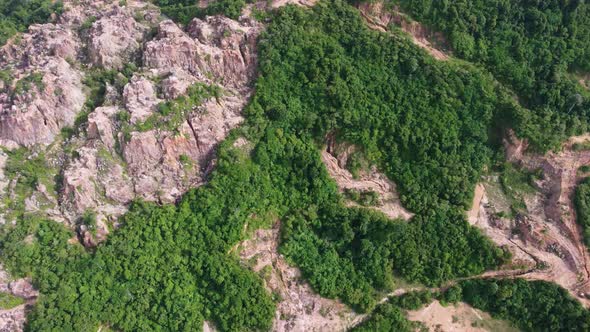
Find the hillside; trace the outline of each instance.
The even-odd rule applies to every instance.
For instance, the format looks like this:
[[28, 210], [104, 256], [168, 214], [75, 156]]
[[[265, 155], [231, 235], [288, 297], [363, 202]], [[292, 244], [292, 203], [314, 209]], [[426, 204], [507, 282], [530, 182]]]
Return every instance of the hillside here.
[[544, 2], [393, 0], [389, 1], [103, 0], [0, 0], [0, 278], [0, 331], [413, 331], [417, 329], [459, 331], [590, 331], [590, 260], [587, 246], [589, 153], [590, 4], [578, 1]]

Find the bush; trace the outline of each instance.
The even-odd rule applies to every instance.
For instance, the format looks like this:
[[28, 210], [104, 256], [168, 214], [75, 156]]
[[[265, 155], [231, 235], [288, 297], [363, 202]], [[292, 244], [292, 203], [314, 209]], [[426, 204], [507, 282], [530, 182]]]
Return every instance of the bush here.
[[590, 247], [590, 178], [586, 178], [577, 186], [575, 194], [574, 203], [576, 208], [577, 220], [578, 224], [582, 227], [583, 231], [582, 233], [585, 245]]

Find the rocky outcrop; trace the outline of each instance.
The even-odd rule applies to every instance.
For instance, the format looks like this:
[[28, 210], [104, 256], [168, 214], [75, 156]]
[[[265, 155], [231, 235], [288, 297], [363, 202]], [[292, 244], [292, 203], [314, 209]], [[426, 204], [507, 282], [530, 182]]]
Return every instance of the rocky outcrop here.
[[87, 138], [90, 140], [97, 140], [101, 142], [111, 151], [113, 151], [115, 144], [115, 129], [113, 124], [113, 120], [117, 113], [121, 111], [118, 107], [99, 107], [88, 116], [87, 133]]
[[[10, 295], [22, 298], [27, 303], [31, 303], [38, 297], [38, 292], [33, 287], [29, 279], [25, 279], [11, 280], [8, 274], [4, 270], [2, 266], [0, 266], [0, 292], [10, 294]], [[7, 310], [0, 309], [0, 332], [9, 332], [22, 331], [24, 327], [26, 308], [26, 304], [23, 304]]]
[[78, 157], [69, 164], [63, 173], [63, 188], [61, 204], [63, 212], [73, 220], [87, 211], [96, 211], [115, 216], [119, 215], [125, 211], [124, 206], [134, 198], [134, 193], [129, 180], [122, 165], [118, 162], [104, 146], [97, 143], [97, 147], [86, 146], [77, 150]]
[[198, 162], [193, 162], [199, 158], [198, 147], [192, 136], [190, 127], [185, 123], [179, 130], [179, 135], [165, 132], [159, 134], [154, 130], [146, 132], [134, 132], [129, 142], [125, 145], [124, 156], [127, 163], [129, 173], [133, 179], [135, 192], [138, 197], [146, 200], [170, 203], [175, 201], [179, 196], [191, 187], [197, 186], [201, 181]]
[[165, 21], [160, 24], [157, 38], [147, 43], [143, 58], [145, 66], [162, 74], [175, 73], [176, 78], [187, 77], [187, 73], [202, 81], [210, 81], [221, 83], [224, 87], [241, 90], [247, 88], [255, 73], [256, 52], [255, 54], [256, 39], [260, 31], [260, 26], [253, 21], [237, 22], [224, 17], [209, 17], [205, 20], [195, 19], [187, 26], [187, 34], [171, 21]]
[[[222, 17], [210, 17], [192, 20], [184, 30], [169, 19], [157, 23], [157, 13], [149, 3], [141, 1], [130, 1], [123, 7], [116, 1], [65, 0], [65, 11], [55, 24], [33, 25], [19, 43], [10, 43], [0, 50], [0, 65], [9, 69], [15, 80], [0, 91], [0, 145], [11, 148], [22, 146], [42, 152], [53, 161], [60, 174], [51, 174], [61, 182], [56, 184], [58, 194], [40, 185], [25, 205], [28, 212], [42, 212], [54, 219], [66, 222], [74, 227], [82, 214], [91, 211], [103, 216], [105, 225], [124, 212], [129, 202], [136, 198], [167, 203], [173, 202], [189, 189], [201, 185], [214, 162], [215, 147], [243, 120], [241, 112], [251, 94], [256, 62], [256, 39], [261, 29], [259, 24], [248, 19], [237, 21]], [[185, 118], [174, 128], [154, 123], [153, 128], [141, 125], [155, 113], [159, 117], [158, 105], [164, 101], [179, 98], [195, 83], [220, 86], [222, 94], [182, 112]], [[83, 84], [87, 74], [104, 69], [119, 69], [140, 56], [143, 64], [129, 80], [120, 75], [107, 83], [96, 109], [83, 109], [90, 92]], [[94, 245], [103, 238], [86, 229], [77, 229], [83, 244]], [[157, 24], [157, 33], [148, 41], [148, 25]], [[42, 197], [50, 197], [51, 211], [38, 202]], [[73, 127], [78, 116], [83, 122], [79, 127], [64, 131], [68, 127]], [[51, 146], [57, 139], [63, 140]]]
[[82, 108], [86, 97], [83, 91], [82, 73], [71, 65], [80, 50], [80, 39], [69, 29], [55, 24], [46, 24], [31, 27], [18, 44], [10, 43], [0, 49], [0, 66], [9, 72], [13, 82], [8, 82], [0, 94], [0, 144], [11, 147], [16, 144], [29, 147], [38, 144], [50, 144], [63, 127], [72, 126], [75, 118]]
[[77, 57], [81, 47], [81, 42], [75, 32], [65, 26], [53, 24], [43, 24], [41, 25], [34, 25], [29, 28], [29, 33], [23, 34], [19, 43], [9, 43], [0, 49], [0, 62], [3, 68], [6, 67], [23, 68], [24, 69], [41, 65], [51, 58], [57, 58], [75, 60]]
[[72, 126], [77, 115], [81, 110], [86, 98], [82, 90], [81, 75], [77, 70], [73, 69], [69, 63], [60, 58], [51, 58], [37, 71], [28, 71], [26, 76], [21, 78], [15, 85], [22, 90], [13, 90], [10, 97], [4, 98], [4, 103], [0, 105], [0, 139], [15, 142], [20, 145], [28, 147], [38, 144], [49, 145], [62, 128]]
[[130, 114], [130, 122], [133, 124], [144, 121], [152, 114], [156, 106], [162, 101], [157, 98], [154, 85], [150, 80], [143, 77], [134, 76], [129, 84], [126, 85], [124, 89], [123, 95], [125, 107]]
[[259, 29], [254, 22], [248, 21], [242, 24], [224, 17], [209, 17], [205, 20], [194, 19], [187, 27], [187, 31], [197, 44], [199, 54], [205, 58], [200, 71], [213, 76], [216, 82], [223, 82], [223, 86], [238, 89], [244, 89], [255, 75], [256, 47], [256, 40], [259, 33]]
[[89, 37], [88, 50], [91, 63], [108, 69], [119, 69], [132, 60], [141, 46], [144, 32], [148, 29], [136, 22], [129, 11], [124, 10], [119, 7], [114, 7], [111, 11], [95, 22], [89, 32]]
[[[220, 85], [225, 90], [220, 100], [212, 99], [197, 107], [188, 114], [185, 121], [173, 132], [163, 131], [161, 127], [145, 132], [132, 132], [128, 141], [123, 144], [123, 154], [129, 174], [133, 181], [135, 194], [143, 199], [172, 202], [189, 189], [202, 183], [217, 144], [223, 140], [231, 129], [236, 127], [243, 119], [240, 114], [251, 92], [250, 85], [255, 73], [255, 39], [261, 28], [252, 22], [238, 22], [220, 17], [210, 17], [205, 20], [194, 19], [185, 32], [170, 20], [160, 23], [157, 37], [146, 44], [143, 62], [152, 75], [162, 78], [160, 89], [164, 98], [178, 98], [195, 82]], [[152, 83], [145, 78], [134, 78], [124, 91], [125, 105], [131, 116], [130, 123], [134, 124], [147, 118], [160, 100], [156, 98]]]

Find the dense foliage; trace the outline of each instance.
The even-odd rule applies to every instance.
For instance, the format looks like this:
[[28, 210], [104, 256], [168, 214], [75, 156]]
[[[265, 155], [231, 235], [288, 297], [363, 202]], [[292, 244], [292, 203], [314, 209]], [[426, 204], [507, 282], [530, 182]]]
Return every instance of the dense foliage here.
[[413, 291], [407, 292], [399, 296], [393, 296], [388, 299], [388, 303], [395, 305], [403, 309], [408, 310], [419, 310], [424, 306], [429, 304], [440, 295], [438, 293], [434, 293], [429, 290], [424, 290], [422, 291]]
[[538, 148], [545, 149], [553, 147], [568, 136], [588, 130], [588, 118], [590, 114], [590, 96], [571, 74], [577, 71], [590, 71], [590, 4], [583, 1], [472, 0], [441, 1], [437, 0], [393, 0], [415, 19], [424, 22], [445, 33], [456, 55], [484, 66], [494, 74], [497, 79], [511, 88], [518, 96], [519, 102], [531, 111], [522, 109], [513, 115], [511, 123], [520, 134], [530, 139]]
[[489, 279], [475, 279], [461, 282], [463, 301], [477, 308], [490, 313], [495, 317], [508, 320], [524, 331], [588, 331], [590, 327], [590, 312], [568, 294], [566, 290], [554, 284], [542, 281], [528, 281], [520, 279], [503, 280]]
[[207, 15], [215, 15], [222, 14], [233, 19], [237, 19], [241, 14], [243, 8], [249, 0], [216, 0], [209, 3], [207, 7], [203, 8], [199, 6], [198, 1], [194, 0], [153, 0], [159, 7], [160, 5], [163, 14], [183, 24], [188, 24], [194, 17], [203, 17]]
[[[148, 204], [136, 204], [122, 221], [126, 224], [93, 253], [86, 253], [78, 243], [69, 241], [74, 235], [55, 222], [30, 218], [22, 220], [1, 241], [3, 260], [7, 268], [17, 275], [30, 275], [42, 295], [29, 318], [28, 329], [34, 331], [58, 330], [63, 331], [94, 331], [100, 323], [111, 325], [123, 331], [193, 331], [202, 329], [203, 319], [213, 320], [223, 331], [239, 331], [268, 328], [274, 313], [274, 306], [258, 277], [240, 266], [235, 258], [226, 254], [231, 248], [227, 240], [217, 235], [216, 227], [224, 225], [221, 210], [228, 208], [237, 220], [245, 221], [252, 201], [225, 194], [226, 201], [211, 200], [224, 185], [214, 181], [208, 190], [190, 194], [179, 206], [158, 207]], [[233, 184], [252, 180], [245, 169], [241, 169], [232, 175]], [[243, 195], [238, 189], [234, 194]]]
[[370, 317], [360, 324], [351, 329], [350, 332], [372, 332], [376, 331], [383, 332], [409, 332], [416, 331], [419, 326], [417, 323], [409, 321], [406, 317], [404, 312], [394, 305], [389, 303], [385, 303], [380, 305], [371, 313]]
[[482, 168], [489, 160], [488, 131], [493, 124], [494, 113], [516, 108], [512, 99], [494, 83], [492, 77], [463, 62], [438, 62], [401, 35], [392, 37], [369, 30], [353, 9], [338, 2], [324, 2], [307, 11], [289, 7], [281, 12], [263, 36], [260, 48], [260, 75], [258, 90], [251, 112], [262, 112], [285, 131], [313, 137], [321, 141], [327, 134], [336, 134], [338, 139], [359, 145], [363, 148], [368, 159], [379, 164], [400, 187], [402, 202], [415, 213], [446, 206], [467, 207], [472, 195], [472, 189]]
[[586, 178], [577, 186], [574, 201], [576, 209], [576, 213], [577, 221], [583, 229], [583, 236], [585, 244], [590, 247], [590, 178]]
[[[293, 203], [305, 210], [292, 215], [285, 221], [283, 252], [299, 266], [313, 286], [324, 296], [339, 297], [361, 309], [371, 307], [365, 294], [371, 289], [391, 286], [391, 270], [408, 279], [433, 284], [459, 276], [474, 274], [493, 267], [501, 261], [504, 252], [493, 247], [490, 241], [466, 223], [462, 210], [471, 197], [473, 185], [489, 156], [487, 130], [492, 124], [493, 112], [512, 107], [512, 102], [493, 82], [489, 76], [463, 63], [438, 63], [401, 36], [389, 37], [367, 29], [356, 11], [339, 1], [320, 2], [309, 11], [290, 6], [277, 14], [260, 43], [260, 76], [255, 97], [247, 112], [252, 131], [265, 125], [261, 143], [254, 152], [257, 163], [273, 165], [269, 170], [272, 180], [286, 178], [288, 182], [303, 186], [315, 199], [311, 200], [299, 193], [290, 194]], [[299, 145], [324, 144], [325, 136], [335, 134], [338, 139], [358, 145], [370, 159], [382, 167], [398, 183], [404, 205], [419, 214], [409, 223], [388, 221], [384, 216], [364, 210], [343, 208], [339, 205], [326, 202], [325, 189], [319, 190], [328, 181], [314, 146], [297, 151]], [[283, 193], [293, 190], [276, 183]], [[285, 154], [277, 160], [276, 153]]]
[[58, 13], [62, 10], [62, 5], [60, 1], [46, 0], [0, 0], [0, 45], [5, 44], [7, 40], [18, 32], [22, 32], [30, 25], [36, 23], [43, 23], [48, 21], [53, 13]]

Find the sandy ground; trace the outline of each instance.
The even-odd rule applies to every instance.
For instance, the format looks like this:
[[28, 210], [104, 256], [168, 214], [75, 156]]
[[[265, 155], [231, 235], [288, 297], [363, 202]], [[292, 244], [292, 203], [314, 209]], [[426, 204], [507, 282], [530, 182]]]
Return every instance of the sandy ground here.
[[257, 230], [252, 239], [243, 242], [240, 246], [240, 257], [243, 263], [262, 276], [268, 290], [280, 298], [274, 320], [272, 330], [280, 332], [287, 331], [305, 332], [310, 331], [345, 331], [360, 317], [340, 301], [323, 298], [316, 294], [307, 283], [301, 280], [301, 274], [297, 268], [289, 266], [282, 255], [278, 254], [279, 227], [281, 223], [277, 223], [271, 230]]
[[490, 315], [472, 307], [464, 303], [460, 303], [443, 307], [438, 301], [434, 301], [429, 305], [419, 310], [408, 312], [408, 318], [413, 321], [417, 321], [423, 323], [430, 331], [449, 332], [469, 332], [492, 331], [505, 332], [518, 331], [505, 322], [493, 319]]
[[450, 56], [445, 52], [435, 46], [434, 40], [438, 41], [438, 44], [445, 44], [443, 34], [432, 32], [418, 22], [409, 20], [405, 15], [398, 10], [384, 10], [382, 1], [372, 3], [363, 3], [358, 5], [358, 9], [370, 28], [378, 31], [385, 32], [389, 31], [389, 26], [393, 24], [399, 27], [410, 36], [414, 44], [426, 50], [430, 55], [439, 60], [447, 60]]
[[[347, 170], [343, 168], [337, 159], [325, 149], [322, 152], [322, 159], [330, 175], [336, 182], [341, 191], [348, 189], [352, 189], [360, 191], [375, 191], [379, 196], [380, 200], [379, 205], [371, 208], [382, 212], [389, 217], [393, 219], [402, 218], [400, 219], [408, 220], [414, 215], [402, 206], [394, 183], [387, 178], [384, 174], [380, 173], [374, 168], [368, 173], [361, 174], [360, 179], [354, 179], [353, 175]], [[358, 205], [353, 202], [347, 202], [351, 206]]]

